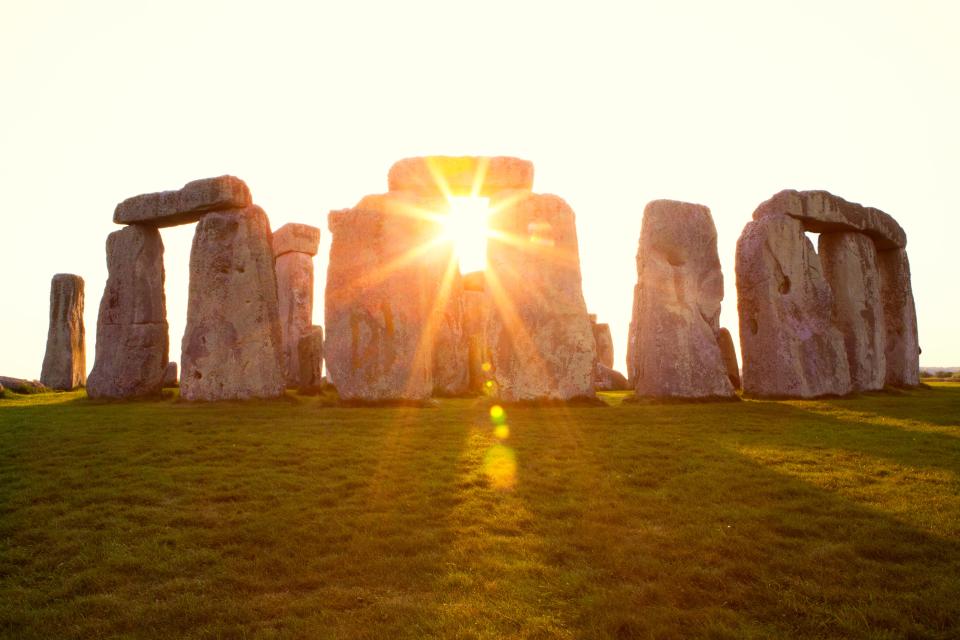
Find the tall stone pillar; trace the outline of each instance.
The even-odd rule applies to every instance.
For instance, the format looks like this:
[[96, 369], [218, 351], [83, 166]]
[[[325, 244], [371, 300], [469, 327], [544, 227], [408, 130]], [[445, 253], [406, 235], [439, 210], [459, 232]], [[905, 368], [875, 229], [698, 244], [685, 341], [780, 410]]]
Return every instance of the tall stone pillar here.
[[49, 323], [46, 350], [42, 367], [41, 382], [51, 388], [61, 390], [71, 390], [86, 384], [85, 335], [83, 318], [84, 302], [84, 281], [80, 276], [69, 274], [56, 274], [51, 281]]
[[108, 278], [99, 309], [95, 362], [87, 383], [87, 393], [92, 398], [127, 398], [160, 395], [168, 358], [168, 327], [166, 319], [164, 287], [163, 246], [158, 229], [148, 225], [134, 224], [110, 234], [107, 240]]
[[259, 206], [252, 205], [245, 208], [205, 213], [196, 227], [190, 258], [190, 279], [186, 328], [182, 344], [181, 397], [188, 400], [221, 400], [278, 397], [284, 393], [283, 352], [271, 234], [267, 216]]
[[915, 304], [912, 289], [909, 261], [906, 250], [901, 247], [877, 252], [880, 277], [882, 306], [883, 306], [886, 372], [885, 383], [899, 388], [919, 385], [919, 356], [920, 352]]
[[318, 228], [302, 224], [290, 223], [279, 228], [273, 235], [273, 248], [277, 281], [277, 291], [284, 356], [284, 373], [287, 386], [296, 386], [300, 384], [299, 343], [301, 337], [310, 331], [312, 324], [314, 273], [313, 257], [318, 251], [320, 232]]
[[596, 360], [596, 343], [583, 296], [574, 213], [563, 199], [554, 195], [535, 194], [524, 191], [505, 191], [492, 195], [490, 223], [492, 235], [488, 242], [488, 262], [485, 285], [491, 300], [491, 309], [486, 335], [497, 393], [501, 399], [508, 401], [543, 400], [565, 400], [594, 396], [594, 364]]

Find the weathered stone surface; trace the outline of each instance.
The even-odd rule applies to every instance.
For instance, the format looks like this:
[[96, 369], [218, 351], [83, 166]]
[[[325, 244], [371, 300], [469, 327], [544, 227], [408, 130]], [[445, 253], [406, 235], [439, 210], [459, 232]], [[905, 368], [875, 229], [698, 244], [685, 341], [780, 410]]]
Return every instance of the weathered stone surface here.
[[818, 252], [824, 275], [832, 290], [835, 325], [843, 336], [853, 391], [878, 390], [884, 387], [886, 367], [885, 357], [884, 320], [876, 249], [871, 239], [864, 234], [852, 232], [832, 232], [819, 235]]
[[483, 292], [485, 289], [485, 274], [481, 271], [476, 271], [462, 275], [463, 285], [463, 289], [466, 291]]
[[886, 384], [899, 387], [915, 386], [919, 384], [919, 356], [920, 352], [915, 304], [912, 290], [909, 261], [906, 251], [902, 248], [878, 252], [878, 266], [880, 275], [881, 295], [884, 316], [885, 336]]
[[84, 301], [84, 280], [79, 276], [68, 274], [55, 274], [51, 283], [48, 335], [40, 380], [45, 385], [57, 390], [71, 390], [86, 383], [85, 334], [83, 319]]
[[160, 393], [168, 357], [168, 328], [166, 318], [164, 287], [163, 246], [158, 229], [145, 225], [132, 225], [110, 234], [106, 242], [108, 277], [99, 309], [95, 362], [87, 382], [87, 393], [92, 398], [130, 398], [156, 395]]
[[309, 225], [294, 223], [287, 223], [273, 233], [273, 249], [275, 257], [291, 252], [296, 252], [313, 256], [317, 255], [320, 238], [320, 229]]
[[247, 208], [206, 214], [196, 228], [190, 258], [190, 280], [186, 328], [182, 343], [181, 397], [188, 400], [220, 400], [276, 397], [284, 394], [283, 350], [269, 221], [260, 207], [252, 206]]
[[593, 396], [594, 367], [596, 360], [596, 344], [583, 297], [574, 213], [563, 199], [553, 195], [506, 192], [494, 199], [489, 225], [496, 235], [489, 239], [486, 287], [493, 303], [486, 332], [496, 392], [504, 401], [563, 400]]
[[174, 387], [178, 386], [178, 366], [176, 362], [168, 362], [164, 373], [162, 387]]
[[785, 190], [776, 194], [757, 208], [753, 215], [754, 221], [769, 216], [787, 215], [802, 221], [805, 230], [819, 233], [851, 231], [864, 233], [872, 238], [880, 250], [906, 247], [906, 234], [894, 218], [880, 210], [849, 202], [826, 191], [805, 191]]
[[486, 332], [491, 306], [490, 298], [484, 291], [466, 290], [463, 297], [464, 307], [463, 321], [464, 333], [466, 338], [468, 353], [469, 390], [475, 393], [481, 393], [485, 391], [485, 384], [488, 380], [492, 380], [490, 359], [490, 355], [486, 339]]
[[741, 379], [736, 352], [732, 337], [729, 331], [725, 328], [721, 327], [716, 333], [716, 337], [721, 353], [728, 377], [734, 389], [741, 389]]
[[628, 380], [624, 375], [598, 361], [595, 366], [595, 390], [608, 391], [628, 390], [631, 388]]
[[638, 396], [688, 398], [729, 397], [735, 395], [716, 339], [723, 291], [723, 280], [717, 250], [717, 234], [709, 209], [704, 206], [668, 200], [655, 200], [645, 207], [637, 258], [638, 278], [631, 327], [633, 385]]
[[324, 332], [321, 326], [313, 325], [309, 330], [303, 333], [298, 342], [299, 390], [303, 393], [313, 393], [318, 392], [323, 384], [323, 358]]
[[614, 356], [614, 351], [612, 335], [609, 324], [605, 323], [595, 323], [596, 315], [593, 316], [592, 328], [597, 346], [597, 358], [599, 362], [609, 368], [613, 368]]
[[129, 198], [117, 205], [114, 214], [114, 222], [118, 224], [132, 224], [139, 223], [162, 227], [197, 222], [203, 214], [212, 211], [224, 210], [248, 207], [252, 202], [250, 193], [246, 184], [241, 180], [233, 176], [226, 175], [218, 177], [197, 180], [187, 183], [182, 189], [140, 195]]
[[488, 197], [500, 191], [532, 189], [534, 170], [532, 162], [512, 157], [472, 157], [429, 156], [402, 159], [394, 164], [389, 171], [388, 182], [390, 191], [407, 191], [429, 196], [443, 196], [443, 190], [439, 185], [439, 180], [444, 181], [453, 196], [467, 196], [473, 193], [475, 180], [480, 182], [476, 195]]
[[[372, 196], [365, 198], [356, 208], [330, 212], [328, 220], [332, 238], [325, 294], [325, 355], [328, 377], [338, 390], [341, 399], [354, 402], [419, 401], [429, 397], [433, 389], [433, 340], [429, 327], [450, 259], [450, 246], [429, 243], [440, 231], [435, 222], [406, 214], [407, 209], [418, 204], [400, 197]], [[427, 245], [431, 250], [417, 251]]]
[[309, 254], [298, 252], [289, 252], [277, 257], [275, 263], [279, 312], [283, 343], [285, 379], [288, 386], [297, 386], [300, 382], [300, 373], [298, 349], [300, 337], [312, 327], [314, 277], [313, 259]]
[[850, 374], [842, 335], [833, 323], [833, 294], [824, 276], [820, 260], [811, 242], [804, 234], [803, 223], [791, 216], [764, 216], [747, 224], [737, 243], [736, 268], [744, 392], [763, 397], [810, 397], [848, 394], [851, 388]]
[[439, 302], [432, 312], [429, 328], [433, 344], [433, 372], [434, 394], [441, 396], [455, 396], [465, 394], [469, 389], [470, 380], [469, 363], [469, 347], [468, 338], [464, 330], [464, 294], [462, 280], [455, 263], [451, 263], [450, 271], [445, 276], [446, 283], [434, 298]]

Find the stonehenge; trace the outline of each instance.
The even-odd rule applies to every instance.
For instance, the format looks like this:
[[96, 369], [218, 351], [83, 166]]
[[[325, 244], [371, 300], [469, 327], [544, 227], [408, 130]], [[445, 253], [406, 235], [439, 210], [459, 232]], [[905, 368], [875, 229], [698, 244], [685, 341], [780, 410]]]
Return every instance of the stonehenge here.
[[[908, 386], [919, 383], [919, 371], [916, 314], [909, 279], [905, 233], [891, 216], [881, 211], [852, 203], [823, 191], [786, 191], [780, 192], [759, 206], [737, 242], [736, 263], [744, 392], [761, 397], [789, 397], [806, 398], [880, 389], [885, 385]], [[806, 236], [807, 232], [819, 232], [819, 254]]]
[[636, 259], [638, 279], [635, 289], [628, 353], [630, 381], [637, 395], [661, 398], [730, 398], [736, 395], [721, 348], [719, 318], [723, 293], [723, 281], [717, 249], [717, 234], [709, 209], [704, 206], [668, 200], [654, 200], [644, 210], [639, 246]]
[[58, 390], [71, 390], [86, 385], [85, 334], [83, 318], [84, 304], [84, 281], [80, 276], [69, 274], [55, 274], [51, 282], [48, 334], [40, 381], [48, 387]]
[[[781, 191], [757, 207], [736, 244], [736, 278], [742, 372], [730, 331], [719, 325], [723, 286], [714, 222], [707, 206], [659, 199], [645, 206], [636, 258], [637, 273], [627, 347], [627, 379], [615, 370], [611, 327], [587, 312], [582, 289], [575, 213], [559, 195], [533, 193], [534, 165], [516, 157], [432, 156], [401, 159], [388, 170], [387, 192], [362, 197], [353, 207], [328, 213], [331, 244], [324, 296], [324, 327], [312, 324], [314, 264], [320, 241], [319, 228], [291, 222], [275, 232], [243, 181], [231, 175], [194, 180], [178, 190], [133, 196], [116, 205], [113, 222], [124, 226], [106, 239], [108, 276], [99, 308], [95, 361], [88, 378], [84, 376], [83, 279], [58, 273], [51, 282], [50, 321], [41, 381], [54, 390], [86, 386], [90, 398], [157, 397], [163, 387], [177, 385], [177, 363], [169, 361], [161, 227], [196, 223], [191, 253], [187, 325], [181, 343], [180, 395], [184, 400], [208, 401], [279, 397], [291, 386], [313, 394], [329, 380], [346, 403], [422, 402], [432, 397], [485, 393], [501, 402], [562, 401], [593, 397], [596, 390], [631, 388], [639, 398], [732, 399], [740, 389], [754, 397], [814, 398], [919, 384], [919, 343], [905, 232], [889, 214], [819, 191]], [[485, 198], [487, 230], [485, 270], [462, 274], [451, 225], [455, 197]], [[816, 248], [807, 233], [819, 234]]]
[[314, 277], [313, 258], [319, 249], [320, 229], [308, 225], [291, 223], [279, 228], [273, 235], [273, 250], [275, 261], [278, 300], [284, 355], [284, 373], [287, 386], [296, 386], [300, 384], [299, 339], [311, 329], [312, 321]]
[[163, 246], [158, 228], [145, 225], [131, 225], [109, 234], [106, 245], [108, 277], [99, 309], [94, 365], [87, 382], [87, 391], [90, 398], [128, 398], [160, 395], [168, 359], [168, 327], [166, 317], [164, 285]]

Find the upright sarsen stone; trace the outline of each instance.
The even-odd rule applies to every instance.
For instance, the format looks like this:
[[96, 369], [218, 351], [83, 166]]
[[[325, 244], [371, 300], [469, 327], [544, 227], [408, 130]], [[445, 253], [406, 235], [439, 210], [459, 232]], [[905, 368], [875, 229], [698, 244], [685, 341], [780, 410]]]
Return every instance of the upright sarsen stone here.
[[835, 324], [843, 336], [853, 391], [879, 390], [884, 387], [886, 374], [885, 339], [885, 324], [881, 293], [880, 275], [877, 264], [877, 252], [873, 241], [864, 234], [856, 232], [832, 232], [819, 235], [818, 253], [826, 280], [830, 285], [833, 296]]
[[638, 278], [631, 327], [631, 361], [629, 369], [638, 396], [689, 398], [731, 397], [735, 394], [717, 338], [723, 289], [723, 280], [717, 250], [717, 234], [709, 209], [704, 206], [668, 200], [658, 200], [649, 203], [645, 208], [637, 257]]
[[298, 384], [300, 393], [315, 393], [320, 391], [322, 384], [323, 354], [324, 333], [322, 327], [314, 325], [300, 337], [298, 347], [299, 380]]
[[426, 265], [434, 263], [421, 250], [438, 232], [434, 224], [421, 218], [401, 214], [395, 208], [403, 205], [378, 198], [365, 198], [356, 208], [330, 212], [328, 222], [332, 236], [325, 294], [325, 324], [326, 340], [324, 352], [329, 380], [336, 386], [341, 399], [355, 402], [418, 401], [429, 398], [433, 389], [433, 351], [428, 329], [434, 296], [442, 276]]
[[161, 391], [168, 358], [168, 329], [166, 317], [164, 286], [163, 246], [159, 232], [155, 227], [144, 225], [131, 225], [109, 235], [106, 243], [108, 278], [99, 309], [95, 362], [87, 383], [87, 393], [92, 398], [128, 398], [158, 395]]
[[564, 400], [594, 396], [593, 384], [596, 344], [583, 296], [574, 213], [563, 199], [558, 196], [504, 191], [493, 198], [489, 225], [493, 233], [488, 242], [488, 264], [485, 283], [491, 306], [486, 334], [496, 391], [501, 399], [508, 401], [541, 400]]
[[312, 325], [314, 274], [313, 256], [317, 253], [320, 236], [320, 229], [307, 225], [291, 223], [283, 226], [273, 234], [273, 250], [276, 257], [275, 266], [277, 280], [278, 302], [283, 342], [285, 379], [288, 386], [300, 385], [299, 348], [300, 337], [308, 332]]
[[284, 393], [283, 350], [269, 221], [260, 207], [253, 205], [246, 208], [204, 214], [196, 228], [190, 257], [190, 280], [186, 327], [182, 344], [180, 396], [188, 400], [220, 400], [277, 397]]
[[785, 215], [767, 215], [747, 224], [738, 241], [736, 252], [736, 270], [744, 392], [763, 397], [810, 397], [848, 394], [852, 386], [842, 333], [834, 326], [832, 290], [824, 277], [820, 260], [799, 219]]
[[919, 384], [919, 356], [920, 352], [915, 304], [912, 290], [909, 261], [905, 249], [892, 249], [878, 252], [877, 260], [880, 275], [881, 295], [885, 329], [884, 333], [885, 337], [886, 384], [898, 387], [915, 386]]
[[42, 367], [41, 382], [52, 389], [70, 390], [86, 384], [85, 344], [85, 333], [83, 320], [84, 300], [84, 280], [79, 276], [68, 274], [56, 274], [51, 281], [49, 323], [46, 350]]

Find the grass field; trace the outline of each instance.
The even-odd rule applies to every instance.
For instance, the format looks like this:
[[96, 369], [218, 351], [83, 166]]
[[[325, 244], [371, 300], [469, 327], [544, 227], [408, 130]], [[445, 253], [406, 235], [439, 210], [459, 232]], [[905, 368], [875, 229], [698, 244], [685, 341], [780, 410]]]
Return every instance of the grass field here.
[[0, 636], [10, 638], [188, 637], [193, 638], [771, 638], [960, 638], [960, 385], [946, 383], [922, 390], [828, 401], [514, 408], [492, 420], [488, 405], [475, 400], [443, 400], [437, 408], [350, 409], [325, 406], [322, 399], [292, 396], [283, 401], [203, 406], [169, 400], [132, 404], [96, 404], [77, 392], [0, 399]]

